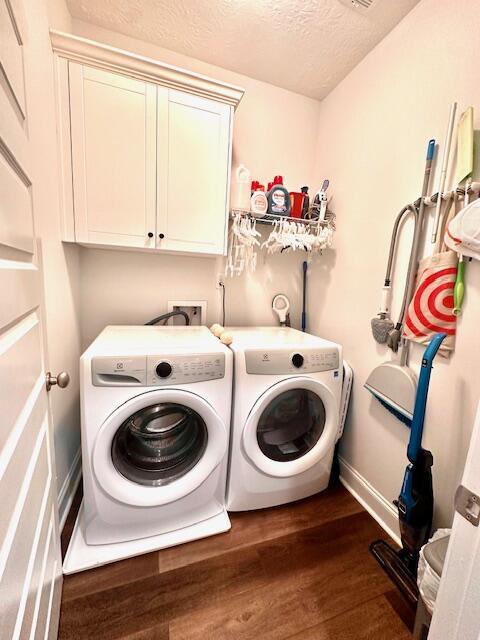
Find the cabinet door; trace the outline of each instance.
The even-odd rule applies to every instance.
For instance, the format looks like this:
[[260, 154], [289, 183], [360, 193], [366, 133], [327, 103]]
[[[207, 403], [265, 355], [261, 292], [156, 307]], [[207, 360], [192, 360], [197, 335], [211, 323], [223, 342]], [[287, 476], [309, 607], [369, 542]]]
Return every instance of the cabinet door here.
[[217, 102], [174, 90], [158, 87], [157, 193], [157, 247], [168, 250], [213, 254], [224, 254], [226, 250], [226, 240], [228, 221], [228, 196], [231, 149], [230, 140], [231, 107]]
[[156, 87], [134, 79], [69, 62], [73, 179], [75, 224], [75, 240], [79, 242], [135, 247], [155, 247], [156, 163]]

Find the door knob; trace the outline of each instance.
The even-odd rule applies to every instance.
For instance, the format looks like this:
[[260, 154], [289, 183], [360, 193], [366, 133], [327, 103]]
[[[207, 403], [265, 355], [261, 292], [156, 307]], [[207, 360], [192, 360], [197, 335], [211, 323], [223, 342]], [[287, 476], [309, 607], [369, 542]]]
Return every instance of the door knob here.
[[57, 385], [62, 389], [68, 386], [70, 379], [68, 372], [62, 371], [56, 376], [52, 376], [51, 372], [47, 372], [46, 377], [46, 390], [49, 391], [53, 386]]

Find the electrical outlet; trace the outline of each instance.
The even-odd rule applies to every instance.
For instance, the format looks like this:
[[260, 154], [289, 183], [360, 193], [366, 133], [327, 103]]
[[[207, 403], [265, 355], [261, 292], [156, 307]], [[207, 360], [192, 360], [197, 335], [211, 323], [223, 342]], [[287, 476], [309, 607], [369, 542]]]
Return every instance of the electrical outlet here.
[[216, 279], [216, 284], [215, 282], [216, 289], [221, 289], [224, 284], [224, 274], [222, 273], [218, 273]]

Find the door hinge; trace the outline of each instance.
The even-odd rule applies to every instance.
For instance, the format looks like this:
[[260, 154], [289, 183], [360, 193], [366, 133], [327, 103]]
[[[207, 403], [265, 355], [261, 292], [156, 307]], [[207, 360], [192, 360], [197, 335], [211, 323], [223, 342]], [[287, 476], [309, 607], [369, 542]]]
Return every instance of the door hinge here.
[[480, 497], [462, 485], [459, 485], [455, 494], [455, 507], [456, 511], [475, 527], [478, 527], [480, 522]]

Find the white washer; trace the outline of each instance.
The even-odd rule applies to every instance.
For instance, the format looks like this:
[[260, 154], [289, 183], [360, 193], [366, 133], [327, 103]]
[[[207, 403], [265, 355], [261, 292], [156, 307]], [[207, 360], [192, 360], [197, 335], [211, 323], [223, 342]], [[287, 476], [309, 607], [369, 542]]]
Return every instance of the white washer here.
[[[85, 545], [104, 545], [111, 548], [113, 543], [138, 542], [139, 552], [170, 545], [230, 529], [225, 507], [225, 497], [232, 385], [232, 353], [204, 327], [109, 326], [103, 331], [81, 357], [82, 456], [84, 491], [83, 514], [83, 533]], [[129, 543], [127, 555], [132, 555], [136, 544]]]
[[228, 328], [234, 338], [231, 347], [234, 353], [234, 389], [229, 476], [227, 491], [227, 508], [231, 511], [249, 510], [283, 504], [312, 495], [326, 488], [329, 480], [335, 444], [339, 429], [339, 419], [342, 388], [342, 351], [339, 345], [290, 328]]

